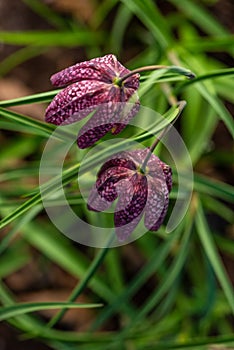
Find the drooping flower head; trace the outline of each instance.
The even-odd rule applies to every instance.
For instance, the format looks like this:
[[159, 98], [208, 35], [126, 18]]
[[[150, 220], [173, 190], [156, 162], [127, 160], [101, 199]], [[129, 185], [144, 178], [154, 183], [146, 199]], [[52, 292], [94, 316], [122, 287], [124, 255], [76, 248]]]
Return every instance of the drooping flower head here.
[[[97, 175], [97, 180], [91, 191], [88, 202], [88, 209], [96, 211], [103, 211], [107, 209], [114, 200], [118, 198], [114, 214], [114, 223], [119, 241], [123, 241], [127, 239], [139, 222], [144, 214], [144, 223], [147, 229], [151, 231], [156, 231], [162, 224], [167, 212], [169, 201], [169, 195], [172, 185], [172, 172], [170, 167], [161, 161], [158, 157], [151, 153], [149, 158], [150, 149], [137, 149], [139, 150], [121, 152], [113, 156], [103, 164]], [[148, 157], [146, 166], [142, 168], [145, 158]]]
[[[54, 86], [59, 87], [67, 86], [62, 91], [57, 94], [48, 107], [46, 111], [46, 121], [58, 125], [79, 121], [91, 113], [92, 115], [87, 124], [80, 130], [77, 141], [80, 148], [85, 148], [92, 145], [109, 131], [115, 134], [119, 133], [137, 113], [139, 108], [139, 103], [136, 91], [139, 86], [139, 74], [134, 74], [122, 81], [120, 79], [131, 72], [121, 64], [114, 55], [110, 54], [103, 57], [92, 59], [67, 68], [55, 74], [51, 77], [51, 81]], [[129, 101], [133, 103], [132, 107], [123, 113], [124, 104]], [[134, 96], [135, 97], [133, 101], [129, 100]]]

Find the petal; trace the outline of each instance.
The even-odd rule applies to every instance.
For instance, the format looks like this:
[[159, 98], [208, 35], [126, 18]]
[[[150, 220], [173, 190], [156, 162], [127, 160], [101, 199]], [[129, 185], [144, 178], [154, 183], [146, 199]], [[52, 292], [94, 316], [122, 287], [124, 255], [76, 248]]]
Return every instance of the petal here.
[[108, 169], [115, 167], [117, 168], [119, 167], [126, 168], [132, 170], [136, 170], [136, 167], [134, 162], [130, 159], [128, 159], [128, 152], [118, 152], [120, 153], [113, 154], [111, 158], [112, 159], [109, 159], [103, 164], [98, 173], [98, 178]]
[[148, 185], [148, 195], [147, 202], [145, 208], [145, 225], [147, 229], [153, 231], [158, 229], [162, 222], [166, 214], [168, 206], [169, 198], [169, 194], [167, 186], [166, 181], [159, 178], [153, 178], [147, 175]]
[[98, 192], [95, 184], [92, 188], [88, 200], [87, 208], [90, 210], [100, 212], [100, 211], [104, 211], [110, 207], [111, 203], [112, 202], [109, 202], [100, 196]]
[[155, 224], [148, 230], [152, 231], [157, 231], [159, 229], [163, 222], [167, 213], [168, 208], [169, 204], [169, 197], [167, 197], [166, 199], [165, 197], [165, 202], [164, 207], [159, 218]]
[[123, 226], [120, 226], [115, 228], [115, 232], [119, 241], [120, 242], [124, 242], [132, 233], [137, 226], [141, 219], [143, 215], [144, 211], [142, 209], [142, 212], [135, 218], [129, 223]]
[[132, 118], [139, 112], [140, 106], [140, 102], [138, 101], [133, 105], [129, 103], [126, 104], [127, 110], [126, 109], [122, 111], [122, 114], [120, 119], [122, 123], [115, 123], [111, 131], [113, 135], [120, 133], [129, 123]]
[[[80, 120], [90, 113], [90, 107], [96, 106], [96, 105], [106, 101], [109, 91], [106, 87], [106, 84], [99, 82], [82, 81], [82, 82], [73, 84], [69, 86], [57, 94], [50, 104], [47, 108], [46, 113], [46, 121], [54, 124], [59, 125], [63, 122], [69, 118], [73, 116], [75, 120], [69, 120], [69, 123]], [[82, 113], [79, 114], [79, 111], [87, 109], [87, 113], [85, 115]]]
[[99, 126], [91, 128], [89, 128], [86, 132], [82, 127], [78, 135], [77, 142], [77, 144], [80, 149], [84, 149], [91, 146], [100, 139], [104, 136], [105, 136], [107, 132], [111, 130], [112, 126], [112, 124], [104, 124]]
[[166, 181], [169, 193], [171, 191], [172, 187], [172, 169], [166, 164], [160, 160], [161, 166], [162, 169], [165, 176]]
[[135, 74], [131, 76], [124, 81], [124, 84], [125, 88], [129, 89], [133, 89], [134, 91], [138, 89], [139, 87], [139, 82], [140, 76], [139, 74]]
[[[125, 180], [119, 193], [119, 197], [114, 216], [114, 221], [116, 228], [116, 233], [120, 241], [121, 240], [125, 240], [129, 236], [140, 220], [147, 200], [147, 181], [146, 177], [136, 173], [129, 179]], [[128, 226], [129, 223], [133, 223]], [[120, 210], [120, 208], [124, 208]]]
[[116, 199], [118, 195], [118, 191], [116, 187], [117, 183], [122, 180], [132, 176], [133, 172], [128, 169], [121, 167], [114, 167], [104, 171], [100, 177], [99, 175], [96, 184], [97, 190], [101, 197], [106, 198], [104, 199], [111, 202]]
[[97, 107], [97, 110], [89, 120], [80, 130], [78, 136], [77, 143], [80, 148], [86, 148], [91, 146], [97, 141], [104, 136], [107, 132], [111, 130], [113, 126], [113, 122], [119, 119], [118, 111], [119, 105], [111, 101], [101, 105]]
[[81, 62], [67, 68], [51, 76], [51, 80], [52, 84], [57, 87], [62, 87], [72, 83], [77, 82], [84, 80], [91, 80], [102, 81], [106, 82], [111, 83], [113, 78], [115, 75], [114, 67], [115, 69], [115, 63], [117, 60], [115, 56], [111, 54], [101, 57], [95, 58], [88, 61]]
[[[168, 190], [170, 193], [172, 186], [172, 171], [170, 167], [159, 159], [159, 158], [152, 153], [151, 153], [147, 163], [149, 177], [150, 176], [154, 178], [161, 179], [161, 181], [165, 181], [167, 185]], [[145, 158], [148, 152], [151, 152], [148, 148], [145, 154], [141, 153], [140, 157]]]

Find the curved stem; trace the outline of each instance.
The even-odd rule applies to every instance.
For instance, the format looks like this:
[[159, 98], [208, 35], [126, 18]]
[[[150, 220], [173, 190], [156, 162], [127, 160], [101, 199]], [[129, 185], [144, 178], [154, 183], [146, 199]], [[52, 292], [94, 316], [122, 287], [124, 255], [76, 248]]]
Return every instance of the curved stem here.
[[181, 114], [183, 110], [186, 105], [186, 101], [182, 100], [177, 103], [178, 108], [178, 112], [174, 120], [173, 119], [173, 123], [168, 124], [165, 128], [156, 139], [149, 149], [149, 150], [142, 164], [141, 169], [141, 170], [144, 174], [146, 169], [145, 169], [150, 158], [152, 154], [156, 147], [167, 132], [169, 131], [173, 124], [174, 124]]
[[120, 87], [122, 83], [127, 79], [133, 75], [139, 73], [149, 71], [153, 71], [161, 69], [165, 69], [168, 72], [172, 72], [177, 74], [186, 76], [187, 78], [191, 79], [195, 78], [195, 74], [189, 70], [186, 69], [182, 67], [176, 66], [156, 65], [148, 65], [150, 66], [146, 66], [138, 68], [137, 68], [131, 71], [122, 77], [118, 79], [118, 84]]

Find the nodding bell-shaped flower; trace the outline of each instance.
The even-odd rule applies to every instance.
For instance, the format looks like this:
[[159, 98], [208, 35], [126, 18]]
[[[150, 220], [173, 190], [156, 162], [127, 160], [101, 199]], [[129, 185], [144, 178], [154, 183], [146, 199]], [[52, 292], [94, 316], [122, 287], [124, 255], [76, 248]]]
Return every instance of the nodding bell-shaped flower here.
[[[138, 224], [144, 213], [144, 223], [147, 229], [151, 231], [156, 231], [162, 224], [167, 212], [169, 201], [169, 193], [172, 187], [172, 172], [170, 167], [164, 163], [148, 149], [137, 149], [139, 150], [121, 152], [113, 156], [103, 164], [97, 175], [97, 180], [91, 191], [88, 201], [88, 210], [101, 211], [105, 211], [118, 196], [118, 199], [114, 214], [114, 223], [117, 237], [119, 241], [125, 241], [130, 235]], [[147, 156], [147, 163], [144, 162]]]
[[[123, 80], [120, 79], [132, 72], [122, 65], [113, 54], [112, 54], [76, 64], [61, 71], [55, 74], [51, 78], [52, 84], [57, 87], [66, 87], [58, 93], [47, 108], [45, 117], [47, 122], [57, 125], [66, 124], [71, 124], [84, 118], [91, 113], [90, 120], [80, 129], [77, 142], [80, 148], [85, 148], [92, 145], [109, 131], [113, 134], [119, 133], [137, 113], [139, 109], [139, 100], [136, 92], [139, 86], [139, 73], [128, 76]], [[124, 111], [125, 102], [133, 102], [132, 107]]]

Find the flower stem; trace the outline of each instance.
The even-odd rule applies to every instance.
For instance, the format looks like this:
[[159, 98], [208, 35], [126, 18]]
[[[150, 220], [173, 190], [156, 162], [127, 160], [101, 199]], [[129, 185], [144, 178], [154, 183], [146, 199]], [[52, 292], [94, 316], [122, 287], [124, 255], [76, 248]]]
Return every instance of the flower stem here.
[[156, 139], [149, 149], [149, 150], [142, 164], [141, 169], [142, 172], [145, 173], [146, 167], [149, 160], [152, 154], [156, 147], [167, 132], [169, 131], [173, 124], [174, 124], [181, 114], [183, 110], [186, 105], [186, 101], [182, 100], [177, 103], [178, 111], [178, 112], [174, 120], [172, 121], [174, 122], [167, 125]]
[[[106, 247], [101, 250], [100, 251], [95, 258], [91, 264], [86, 274], [77, 284], [71, 293], [68, 299], [69, 302], [74, 302], [87, 286], [90, 281], [95, 274], [98, 268], [99, 268], [108, 252], [111, 245], [115, 237], [115, 232], [113, 231], [107, 243]], [[46, 327], [47, 328], [51, 328], [60, 321], [68, 309], [62, 309], [49, 321]]]
[[165, 69], [167, 73], [168, 72], [177, 73], [175, 74], [183, 75], [190, 79], [191, 79], [195, 78], [195, 74], [189, 70], [186, 69], [182, 67], [176, 66], [156, 65], [149, 65], [151, 66], [146, 66], [138, 68], [135, 69], [129, 72], [129, 73], [118, 79], [117, 83], [120, 87], [124, 81], [133, 75], [139, 73], [149, 71], [153, 71], [163, 69]]

